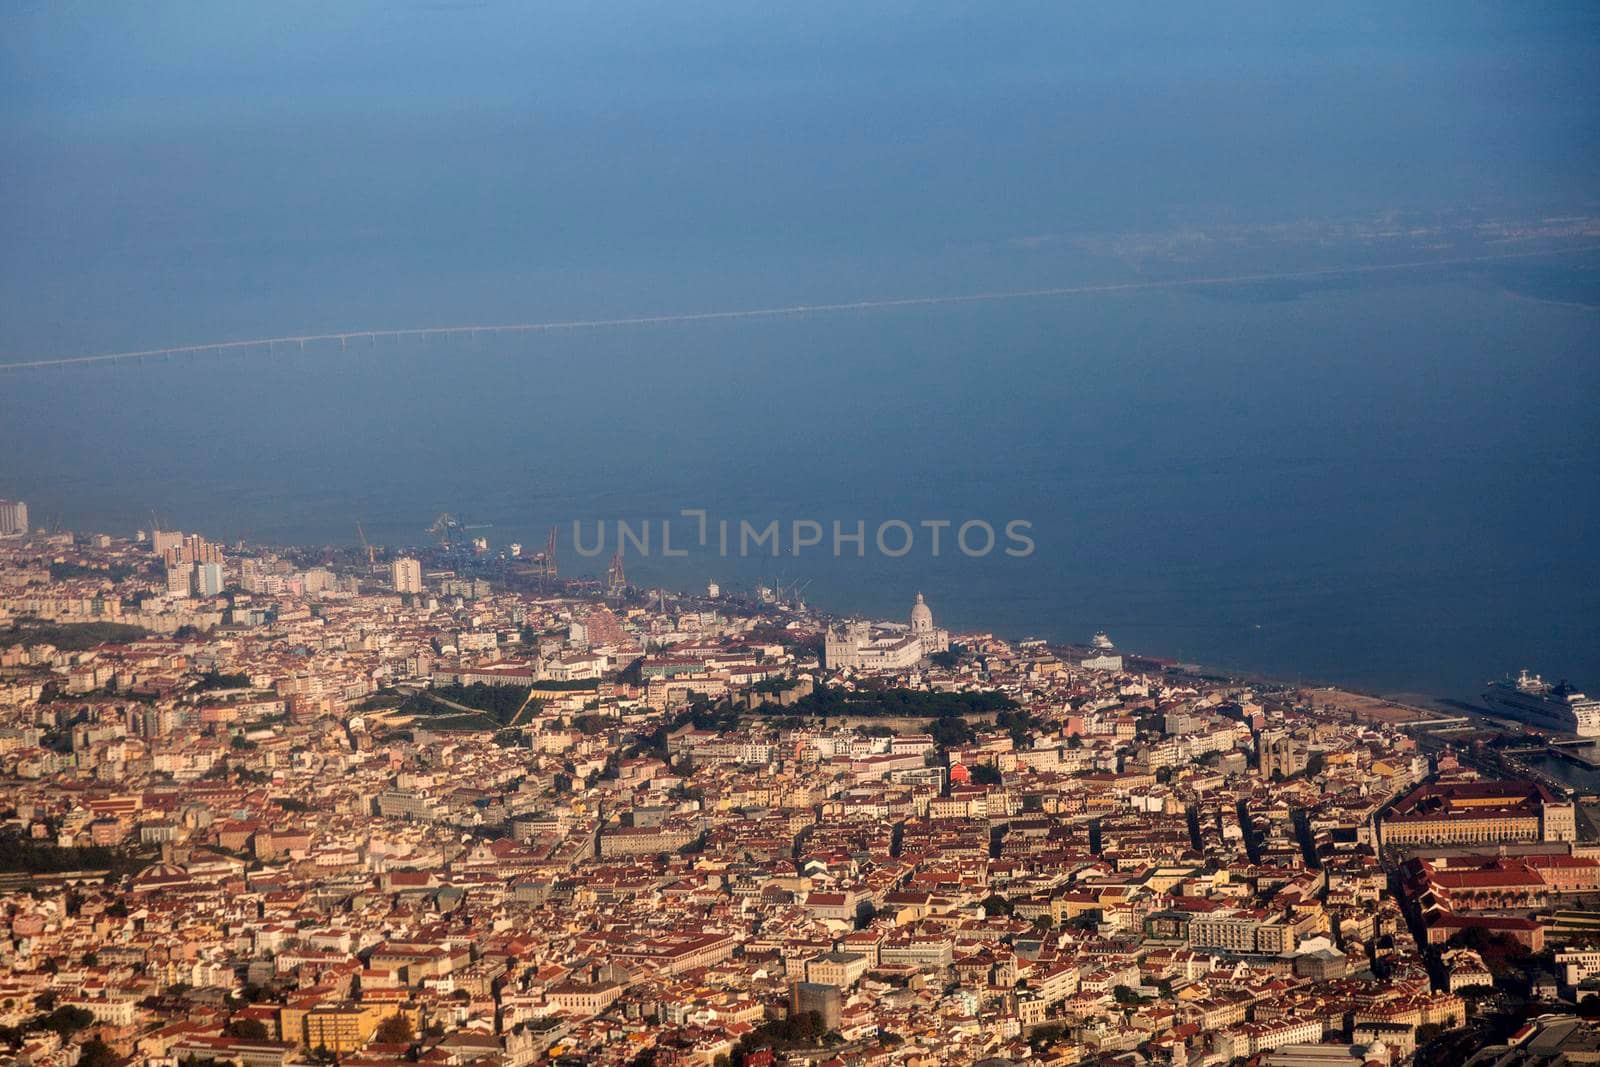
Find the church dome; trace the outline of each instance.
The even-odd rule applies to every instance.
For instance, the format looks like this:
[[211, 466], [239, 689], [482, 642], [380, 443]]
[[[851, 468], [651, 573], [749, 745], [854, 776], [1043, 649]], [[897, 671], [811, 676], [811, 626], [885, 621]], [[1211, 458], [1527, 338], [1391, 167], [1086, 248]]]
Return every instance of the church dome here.
[[933, 631], [933, 616], [930, 607], [926, 604], [923, 595], [919, 592], [911, 612], [910, 621], [912, 631], [918, 633]]

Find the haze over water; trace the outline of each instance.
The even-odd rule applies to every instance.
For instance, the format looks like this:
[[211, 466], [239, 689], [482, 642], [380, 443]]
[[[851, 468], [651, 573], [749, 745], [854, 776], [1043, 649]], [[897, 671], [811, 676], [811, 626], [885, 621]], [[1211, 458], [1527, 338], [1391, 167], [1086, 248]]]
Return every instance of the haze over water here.
[[[1391, 262], [1535, 247], [1475, 237], [1482, 220], [1596, 216], [1596, 20], [1590, 8], [1288, 11], [1269, 5], [1098, 17], [1053, 6], [952, 5], [746, 13], [730, 8], [420, 4], [195, 11], [191, 6], [20, 11], [1, 16], [0, 361], [308, 331], [656, 314]], [[358, 518], [376, 542], [417, 543], [440, 510], [495, 524], [490, 539], [535, 545], [559, 522], [566, 563], [598, 570], [569, 551], [571, 520], [661, 518], [693, 506], [733, 520], [1030, 520], [1037, 549], [1029, 558], [865, 557], [630, 559], [630, 578], [688, 588], [810, 578], [807, 599], [831, 611], [902, 617], [920, 589], [946, 627], [1084, 640], [1098, 628], [1139, 652], [1386, 690], [1471, 696], [1485, 678], [1524, 666], [1600, 688], [1600, 317], [1592, 253], [1532, 266], [1480, 266], [1362, 276], [1302, 287], [1174, 290], [296, 353], [0, 376], [0, 492], [73, 529], [131, 532], [156, 508], [171, 524], [229, 538], [352, 543]]]

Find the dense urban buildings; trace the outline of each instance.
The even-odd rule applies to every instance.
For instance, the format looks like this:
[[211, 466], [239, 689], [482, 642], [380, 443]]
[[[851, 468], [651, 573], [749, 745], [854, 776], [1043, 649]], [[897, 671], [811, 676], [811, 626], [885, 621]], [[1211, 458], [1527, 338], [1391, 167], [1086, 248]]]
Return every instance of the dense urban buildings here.
[[990, 1064], [1293, 1065], [1430, 1063], [1482, 1044], [1479, 1062], [1587, 1062], [1600, 1002], [1600, 850], [1581, 799], [1517, 760], [1527, 737], [1475, 720], [1342, 693], [1235, 681], [1120, 651], [1104, 633], [1073, 647], [937, 629], [930, 601], [916, 593], [906, 623], [833, 620], [771, 596], [683, 595], [556, 578], [551, 566], [469, 543], [408, 555], [218, 545], [199, 535], [155, 530], [141, 539], [25, 532], [0, 546], [0, 1059], [27, 1065], [347, 1064], [880, 1065]]

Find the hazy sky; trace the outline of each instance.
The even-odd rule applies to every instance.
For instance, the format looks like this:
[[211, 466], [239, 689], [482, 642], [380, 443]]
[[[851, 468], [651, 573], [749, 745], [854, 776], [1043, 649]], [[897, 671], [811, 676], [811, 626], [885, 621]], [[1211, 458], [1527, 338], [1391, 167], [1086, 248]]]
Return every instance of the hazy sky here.
[[[316, 259], [355, 317], [410, 310], [470, 259], [498, 279], [516, 272], [562, 309], [625, 312], [740, 286], [808, 298], [811, 281], [872, 260], [871, 283], [949, 247], [1051, 232], [1333, 215], [1439, 204], [1569, 210], [1598, 187], [1600, 9], [1591, 4], [1322, 4], [810, 3], [802, 4], [402, 2], [12, 3], [0, 10], [0, 243], [0, 342], [13, 348], [75, 350], [154, 331], [153, 342], [205, 327], [231, 334], [285, 313], [311, 327], [336, 319], [304, 294], [273, 300], [292, 280], [264, 263]], [[387, 297], [352, 298], [376, 257]], [[68, 309], [72, 290], [95, 301], [99, 315]], [[203, 287], [180, 296], [196, 263], [206, 268]], [[526, 296], [481, 301], [508, 312]]]

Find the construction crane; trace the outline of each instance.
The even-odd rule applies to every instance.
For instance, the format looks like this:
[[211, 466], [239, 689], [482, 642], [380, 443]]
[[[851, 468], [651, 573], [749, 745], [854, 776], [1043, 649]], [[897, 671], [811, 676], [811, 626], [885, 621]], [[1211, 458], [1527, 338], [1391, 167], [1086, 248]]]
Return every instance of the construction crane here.
[[782, 578], [775, 578], [770, 586], [758, 582], [756, 589], [757, 598], [760, 602], [781, 607], [793, 607], [797, 610], [803, 609], [804, 603], [801, 596], [811, 583], [810, 579], [803, 580], [797, 579], [791, 583], [786, 583]]
[[455, 536], [458, 532], [493, 528], [493, 523], [468, 524], [453, 514], [442, 511], [427, 530], [429, 534], [439, 537], [441, 546], [450, 547], [454, 542]]
[[449, 548], [454, 545], [456, 534], [462, 529], [462, 525], [455, 515], [447, 512], [441, 512], [428, 529], [428, 533], [437, 537], [442, 547]]
[[627, 584], [622, 553], [619, 551], [614, 554], [608, 569], [607, 584], [607, 595], [613, 597], [622, 596], [626, 590]]
[[546, 586], [556, 578], [558, 573], [556, 548], [557, 534], [557, 529], [553, 526], [549, 532], [544, 549], [533, 557], [535, 571]]

